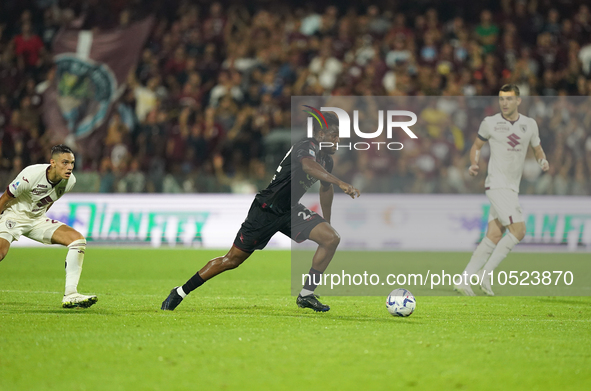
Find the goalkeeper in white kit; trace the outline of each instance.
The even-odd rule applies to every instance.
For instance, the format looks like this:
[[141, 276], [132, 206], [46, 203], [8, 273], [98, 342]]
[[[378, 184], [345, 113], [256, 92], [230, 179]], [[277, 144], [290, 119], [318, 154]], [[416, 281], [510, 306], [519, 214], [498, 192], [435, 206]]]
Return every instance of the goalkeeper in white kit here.
[[[470, 152], [471, 165], [469, 169], [470, 175], [477, 176], [479, 169], [478, 163], [481, 149], [485, 142], [490, 143], [490, 158], [485, 185], [485, 193], [491, 203], [486, 236], [477, 247], [464, 271], [468, 278], [474, 274], [478, 274], [481, 289], [486, 295], [494, 296], [491, 285], [491, 274], [508, 254], [525, 236], [526, 230], [524, 219], [518, 198], [519, 187], [528, 147], [532, 147], [537, 161], [543, 171], [548, 171], [549, 165], [540, 143], [538, 126], [535, 120], [519, 113], [518, 108], [521, 102], [519, 90], [516, 85], [508, 84], [500, 88], [499, 97], [500, 113], [485, 118], [479, 128], [478, 135]], [[465, 295], [474, 296], [471, 284], [454, 285], [455, 290]]]
[[96, 303], [98, 299], [93, 295], [83, 295], [77, 292], [77, 286], [80, 278], [86, 246], [86, 240], [79, 232], [65, 224], [47, 217], [46, 213], [53, 203], [74, 187], [76, 180], [72, 172], [75, 160], [73, 151], [65, 145], [57, 145], [52, 148], [50, 163], [31, 165], [22, 170], [7, 188], [0, 198], [0, 262], [5, 258], [13, 241], [17, 241], [21, 235], [44, 244], [60, 244], [68, 247], [65, 266], [66, 275], [65, 292], [62, 302], [63, 308], [89, 307]]

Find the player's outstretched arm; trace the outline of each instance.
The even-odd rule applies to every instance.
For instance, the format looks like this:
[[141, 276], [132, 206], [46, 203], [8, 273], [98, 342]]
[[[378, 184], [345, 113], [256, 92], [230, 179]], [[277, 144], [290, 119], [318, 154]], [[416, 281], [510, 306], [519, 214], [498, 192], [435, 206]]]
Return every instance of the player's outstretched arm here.
[[334, 196], [334, 190], [333, 185], [329, 183], [321, 182], [320, 193], [319, 191], [320, 203], [324, 219], [330, 224], [331, 218], [331, 212], [332, 204]]
[[0, 198], [0, 213], [1, 213], [5, 210], [7, 203], [14, 199], [7, 191], [5, 191]]
[[549, 164], [546, 158], [545, 152], [543, 150], [540, 144], [539, 146], [533, 147], [533, 148], [535, 155], [535, 157], [538, 163], [544, 172], [548, 171], [549, 169]]
[[477, 137], [470, 151], [470, 159], [471, 165], [469, 168], [469, 173], [472, 177], [478, 175], [479, 168], [478, 164], [480, 156], [481, 149], [484, 145], [485, 141]]
[[307, 174], [319, 180], [339, 186], [345, 193], [349, 195], [353, 198], [360, 196], [360, 191], [349, 184], [339, 179], [324, 169], [321, 165], [311, 158], [303, 158], [302, 163], [303, 171]]

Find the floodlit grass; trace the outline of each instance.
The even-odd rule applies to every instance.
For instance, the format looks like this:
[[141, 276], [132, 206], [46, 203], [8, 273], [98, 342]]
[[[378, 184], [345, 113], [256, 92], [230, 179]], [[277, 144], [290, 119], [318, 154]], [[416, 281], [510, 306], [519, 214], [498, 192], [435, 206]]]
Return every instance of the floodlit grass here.
[[[385, 310], [385, 297], [323, 297], [331, 312], [318, 314], [297, 307], [290, 293], [290, 254], [286, 251], [264, 251], [255, 253], [241, 268], [216, 277], [188, 297], [174, 312], [161, 312], [160, 305], [172, 287], [183, 283], [208, 260], [222, 252], [197, 250], [110, 249], [89, 247], [79, 288], [80, 292], [98, 294], [99, 302], [89, 309], [61, 309], [65, 248], [13, 248], [0, 266], [0, 390], [245, 390], [290, 389], [357, 390], [362, 389], [465, 390], [587, 390], [591, 381], [591, 297], [417, 297], [417, 311], [408, 318], [394, 318]], [[529, 254], [511, 254], [513, 260]]]

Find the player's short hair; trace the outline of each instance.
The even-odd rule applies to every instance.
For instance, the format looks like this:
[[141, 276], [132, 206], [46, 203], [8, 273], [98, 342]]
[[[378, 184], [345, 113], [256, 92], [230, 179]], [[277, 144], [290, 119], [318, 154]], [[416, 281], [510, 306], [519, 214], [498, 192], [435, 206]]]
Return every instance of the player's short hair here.
[[[338, 132], [338, 128], [339, 124], [338, 118], [335, 114], [328, 112], [323, 112], [323, 115], [326, 120], [326, 124], [328, 125], [328, 131], [334, 131]], [[327, 131], [326, 126], [322, 120], [322, 125], [317, 121], [313, 121], [313, 130], [314, 134], [321, 130], [325, 132]]]
[[56, 145], [51, 148], [51, 157], [65, 153], [70, 153], [74, 154], [74, 153], [71, 148], [66, 145], [62, 144], [58, 144], [60, 145]]
[[514, 95], [518, 97], [520, 96], [520, 92], [518, 86], [514, 84], [504, 84], [500, 89], [500, 91], [505, 92], [510, 92], [512, 91], [516, 94]]

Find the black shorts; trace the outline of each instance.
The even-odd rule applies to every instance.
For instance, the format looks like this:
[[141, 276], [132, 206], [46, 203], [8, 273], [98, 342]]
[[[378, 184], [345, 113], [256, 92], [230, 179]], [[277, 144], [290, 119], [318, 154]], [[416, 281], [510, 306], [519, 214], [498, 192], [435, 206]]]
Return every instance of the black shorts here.
[[263, 209], [258, 201], [255, 199], [252, 204], [246, 218], [237, 234], [234, 242], [234, 246], [243, 251], [250, 253], [264, 248], [275, 233], [280, 232], [289, 237], [298, 243], [307, 240], [312, 229], [321, 223], [327, 221], [318, 214], [299, 204], [291, 208], [290, 212], [278, 215], [267, 209]]

